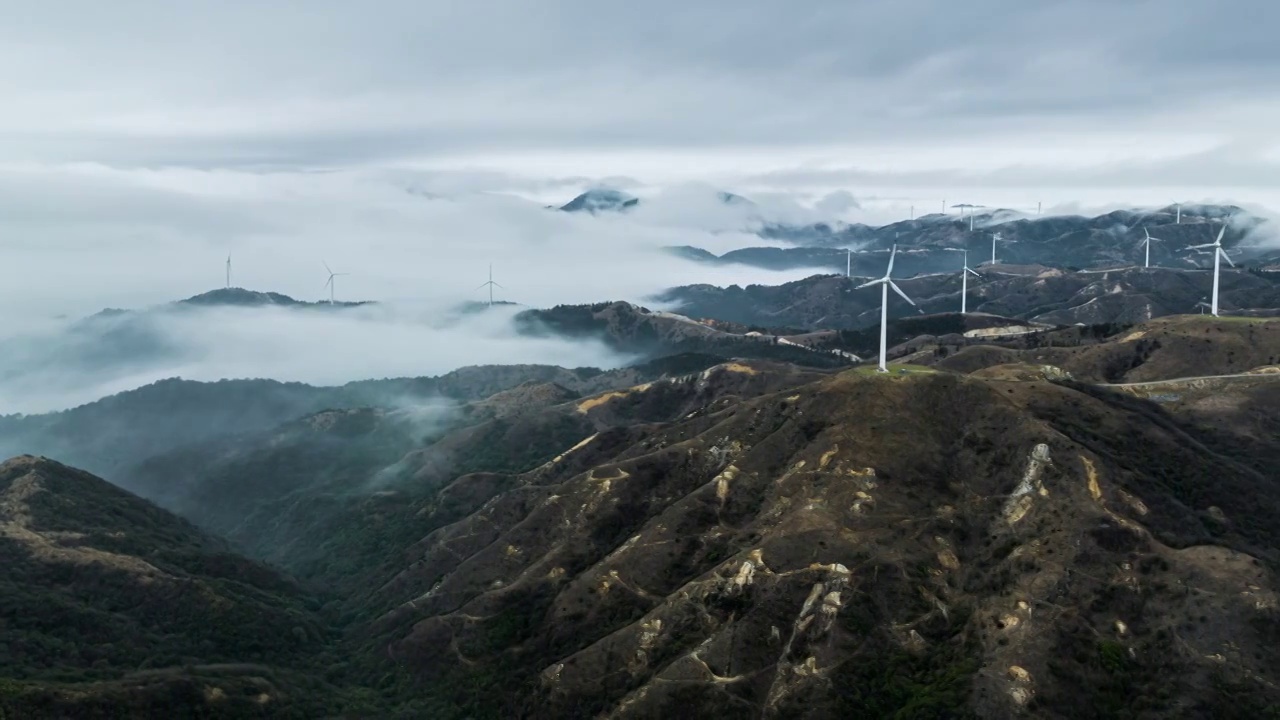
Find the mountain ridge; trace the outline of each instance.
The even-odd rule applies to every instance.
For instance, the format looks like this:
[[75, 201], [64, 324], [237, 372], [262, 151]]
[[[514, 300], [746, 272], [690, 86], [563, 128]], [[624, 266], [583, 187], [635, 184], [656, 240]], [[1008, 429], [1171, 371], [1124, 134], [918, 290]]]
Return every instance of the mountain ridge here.
[[334, 641], [329, 625], [314, 612], [316, 601], [276, 571], [234, 555], [224, 542], [211, 538], [183, 520], [96, 477], [48, 459], [27, 455], [0, 462], [0, 540], [6, 560], [0, 564], [0, 664], [7, 668], [0, 686], [0, 711], [16, 717], [83, 717], [179, 713], [214, 717], [317, 712], [342, 692], [324, 682], [300, 678], [302, 673], [315, 674], [329, 658], [326, 648]]

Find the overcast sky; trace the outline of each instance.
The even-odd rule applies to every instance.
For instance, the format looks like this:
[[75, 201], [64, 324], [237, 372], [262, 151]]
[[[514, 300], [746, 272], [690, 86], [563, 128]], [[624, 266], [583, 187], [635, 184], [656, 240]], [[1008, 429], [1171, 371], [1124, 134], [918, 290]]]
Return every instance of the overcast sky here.
[[[61, 1], [12, 3], [0, 28], [0, 130], [4, 156], [14, 160], [76, 160], [135, 165], [340, 167], [371, 164], [476, 165], [535, 176], [624, 175], [651, 182], [693, 175], [810, 178], [836, 183], [857, 168], [869, 182], [898, 182], [884, 174], [908, 170], [907, 184], [921, 180], [918, 173], [1019, 166], [1018, 180], [1060, 185], [1103, 179], [1122, 185], [1271, 185], [1271, 130], [1280, 118], [1280, 5], [1254, 0], [1131, 1], [1127, 0], [971, 0], [962, 6], [940, 0], [654, 1], [378, 0], [361, 3], [333, 0]], [[1204, 151], [1232, 143], [1233, 161], [1218, 161]], [[1162, 163], [1191, 155], [1171, 176]]]

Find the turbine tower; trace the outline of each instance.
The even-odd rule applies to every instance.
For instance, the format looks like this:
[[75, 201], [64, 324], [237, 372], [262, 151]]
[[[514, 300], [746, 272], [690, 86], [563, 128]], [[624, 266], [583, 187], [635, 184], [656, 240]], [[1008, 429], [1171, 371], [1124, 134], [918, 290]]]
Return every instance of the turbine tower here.
[[331, 305], [335, 304], [336, 286], [335, 277], [340, 276], [349, 275], [349, 273], [336, 273], [332, 271], [326, 263], [322, 261], [322, 263], [329, 274], [325, 287], [329, 289], [331, 294], [330, 303]]
[[910, 304], [916, 306], [914, 302], [890, 279], [896, 253], [896, 244], [891, 249], [889, 261], [885, 276], [881, 278], [863, 284], [854, 289], [860, 289], [877, 285], [882, 286], [882, 301], [880, 331], [880, 346], [878, 372], [888, 373], [886, 364], [887, 342], [887, 314], [888, 290], [891, 288]]
[[982, 277], [967, 265], [967, 250], [963, 250], [964, 256], [963, 267], [961, 272], [962, 278], [962, 300], [961, 315], [967, 314], [967, 276], [972, 275], [975, 277]]
[[847, 260], [846, 277], [851, 279], [851, 256], [852, 252], [850, 248], [847, 251]]
[[226, 288], [230, 290], [231, 284], [231, 255], [229, 254], [226, 261]]
[[992, 252], [991, 265], [993, 266], [997, 264], [996, 257], [996, 245], [997, 241], [1002, 239], [1002, 236], [1000, 232], [995, 232], [992, 236]]
[[489, 264], [489, 280], [481, 285], [476, 289], [482, 289], [488, 286], [489, 292], [489, 306], [494, 305], [493, 292], [494, 287], [502, 288], [502, 286], [493, 281], [492, 264]]
[[1181, 208], [1181, 203], [1176, 203], [1176, 224], [1180, 224]]
[[1211, 315], [1219, 316], [1219, 288], [1220, 262], [1223, 258], [1234, 268], [1234, 264], [1223, 249], [1221, 243], [1226, 228], [1225, 223], [1220, 230], [1214, 243], [1192, 246], [1187, 249], [1213, 248], [1214, 262], [1211, 305]]
[[1150, 245], [1152, 241], [1159, 241], [1162, 239], [1150, 236], [1148, 229], [1144, 225], [1144, 231], [1145, 237], [1142, 244], [1145, 246], [1145, 253], [1144, 268], [1150, 268]]

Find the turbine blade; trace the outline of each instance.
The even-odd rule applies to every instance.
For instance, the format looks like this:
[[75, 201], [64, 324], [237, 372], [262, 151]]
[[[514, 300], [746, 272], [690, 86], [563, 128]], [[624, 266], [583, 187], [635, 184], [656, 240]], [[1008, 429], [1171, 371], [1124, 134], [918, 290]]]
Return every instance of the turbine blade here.
[[495, 282], [490, 283], [495, 287], [503, 289], [506, 289], [501, 285]]
[[891, 276], [893, 267], [896, 254], [896, 244], [892, 246], [891, 253], [885, 277], [887, 278]]
[[486, 287], [491, 283], [487, 282], [486, 282], [477, 287], [476, 289], [482, 289]]
[[975, 277], [981, 278], [982, 276], [975, 271], [971, 269], [966, 267], [965, 269], [967, 272]]
[[1209, 243], [1207, 244], [1197, 245], [1193, 246], [1189, 246], [1184, 249], [1191, 250], [1195, 250], [1200, 249], [1211, 248], [1215, 247], [1215, 243]]
[[867, 282], [855, 287], [854, 289], [861, 289], [885, 283], [886, 282], [885, 278], [878, 279]]
[[893, 289], [899, 295], [905, 300], [914, 306], [917, 304], [912, 300], [894, 283], [890, 280], [887, 280], [889, 287]]
[[1220, 245], [1225, 233], [1226, 225], [1225, 227], [1225, 223], [1220, 230], [1215, 241], [1214, 245]]
[[326, 271], [330, 273], [332, 276], [332, 271], [329, 267], [326, 262], [322, 261], [322, 265], [325, 267]]
[[1235, 266], [1226, 252], [1220, 248], [1219, 248], [1218, 252], [1221, 253], [1222, 258], [1232, 267], [1234, 268]]

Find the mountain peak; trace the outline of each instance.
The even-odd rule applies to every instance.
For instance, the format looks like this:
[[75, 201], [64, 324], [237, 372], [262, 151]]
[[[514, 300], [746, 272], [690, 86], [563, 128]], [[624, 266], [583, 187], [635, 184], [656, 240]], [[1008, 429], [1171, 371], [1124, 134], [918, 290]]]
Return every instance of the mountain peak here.
[[602, 187], [588, 190], [579, 195], [558, 209], [567, 212], [587, 212], [593, 214], [604, 211], [616, 212], [625, 210], [637, 205], [639, 200], [633, 196], [611, 188]]
[[284, 305], [289, 306], [307, 304], [281, 293], [254, 291], [238, 288], [221, 288], [206, 292], [178, 301], [179, 304], [194, 305], [232, 305], [245, 306]]
[[717, 198], [726, 205], [737, 205], [754, 206], [755, 203], [743, 196], [727, 191], [717, 191]]

